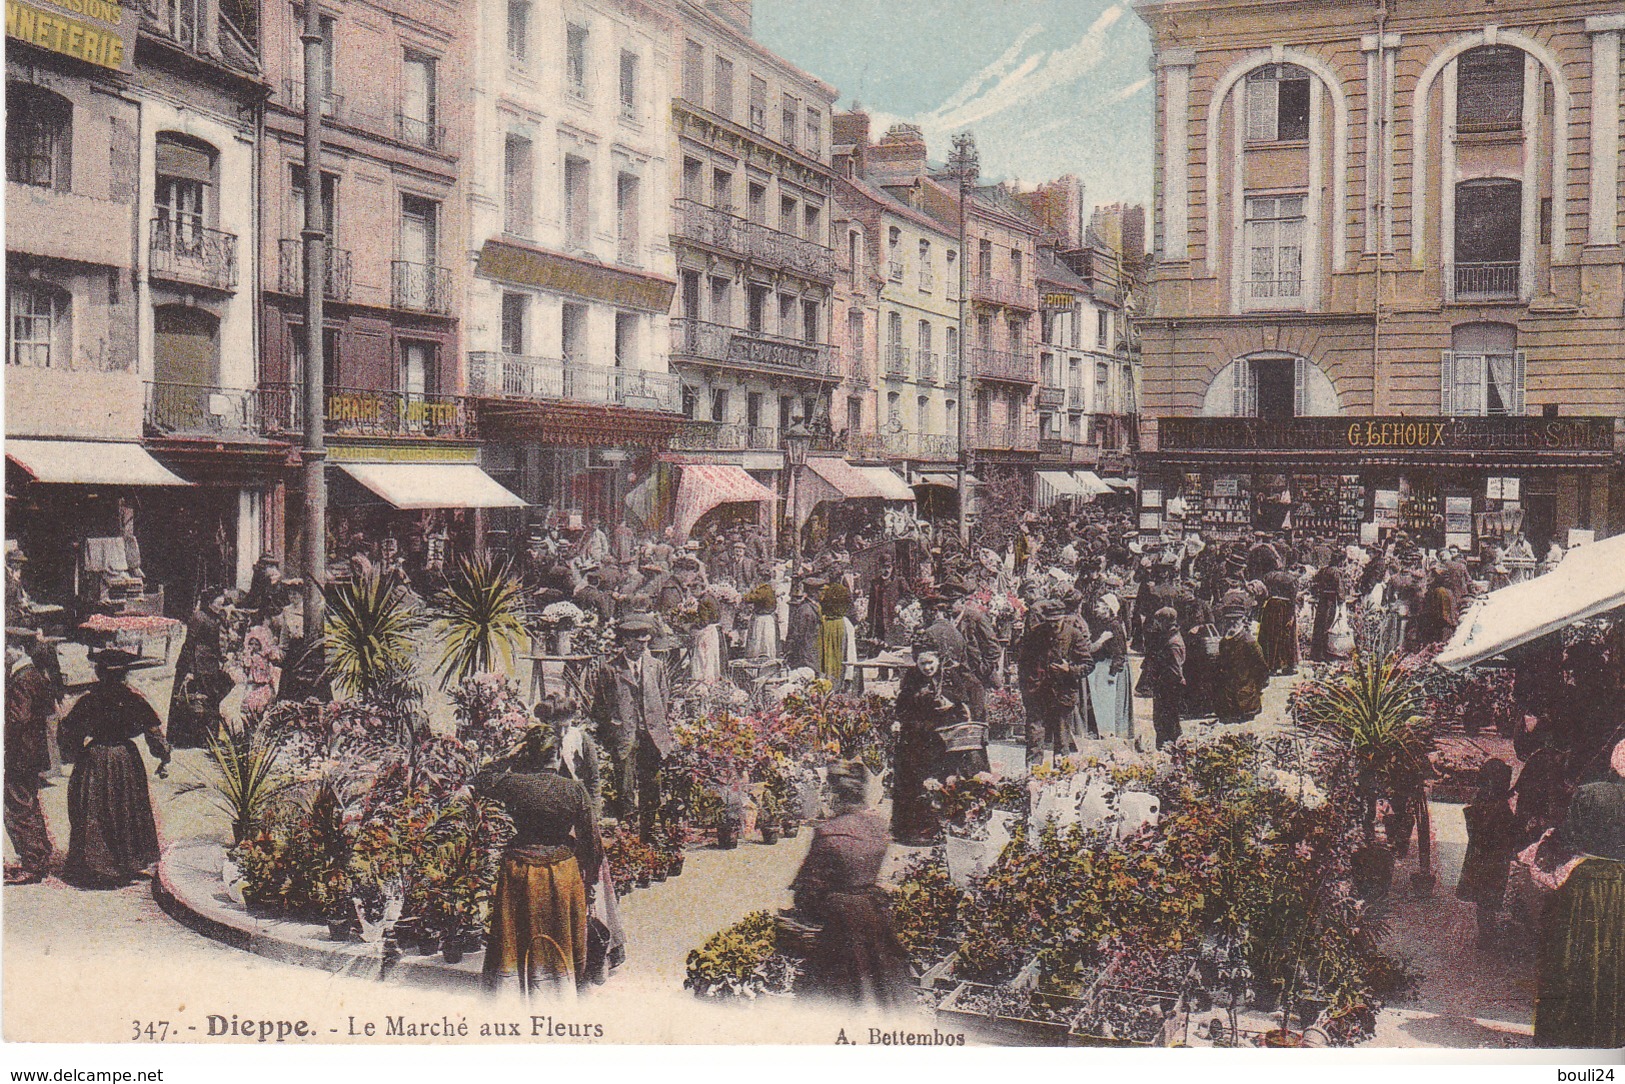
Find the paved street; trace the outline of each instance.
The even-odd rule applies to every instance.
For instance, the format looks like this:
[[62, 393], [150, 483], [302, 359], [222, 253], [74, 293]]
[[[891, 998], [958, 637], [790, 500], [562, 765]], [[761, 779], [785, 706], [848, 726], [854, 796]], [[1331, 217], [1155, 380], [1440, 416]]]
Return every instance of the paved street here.
[[[86, 1039], [85, 1022], [61, 1019], [20, 993], [46, 983], [94, 990], [113, 982], [129, 988], [133, 1002], [155, 1009], [273, 990], [346, 1011], [373, 1003], [396, 1013], [412, 1005], [427, 1011], [479, 1011], [479, 1001], [466, 995], [388, 989], [373, 982], [281, 964], [222, 945], [187, 929], [160, 911], [146, 882], [115, 891], [81, 892], [55, 881], [4, 890], [7, 1035]], [[1439, 890], [1431, 899], [1411, 899], [1406, 884], [1415, 859], [1397, 871], [1391, 944], [1424, 975], [1417, 998], [1384, 1016], [1378, 1042], [1399, 1046], [1526, 1045], [1533, 997], [1533, 961], [1523, 945], [1511, 944], [1484, 951], [1474, 948], [1473, 910], [1452, 895], [1466, 842], [1460, 805], [1434, 804]], [[683, 876], [633, 893], [622, 901], [630, 948], [627, 964], [598, 998], [601, 1005], [640, 1001], [664, 1004], [666, 1025], [688, 1036], [719, 1021], [702, 1013], [698, 1023], [685, 1023], [697, 1006], [680, 991], [686, 956], [711, 933], [753, 910], [788, 905], [787, 888], [812, 836], [807, 830], [772, 847], [747, 842], [728, 852], [705, 848], [691, 852]], [[182, 750], [166, 779], [152, 779], [163, 838], [224, 837], [223, 819], [196, 782], [204, 767], [200, 751]], [[44, 792], [46, 810], [60, 848], [67, 842], [66, 780]], [[1266, 714], [1253, 726], [1267, 729], [1280, 724], [1289, 685], [1277, 680], [1266, 693]], [[121, 1040], [130, 1022], [120, 1019], [89, 1022], [109, 1041]], [[1014, 767], [1020, 760], [1014, 747], [995, 749], [995, 763]], [[744, 1022], [735, 1017], [728, 1034]]]

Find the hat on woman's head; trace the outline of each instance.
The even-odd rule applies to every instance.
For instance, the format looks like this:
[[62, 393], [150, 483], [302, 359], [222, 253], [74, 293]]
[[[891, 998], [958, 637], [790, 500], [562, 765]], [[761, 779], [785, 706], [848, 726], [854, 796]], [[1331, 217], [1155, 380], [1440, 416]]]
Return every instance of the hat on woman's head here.
[[525, 764], [538, 767], [550, 763], [558, 753], [558, 735], [554, 726], [545, 722], [538, 722], [527, 727], [521, 734], [511, 752], [513, 758]]
[[162, 660], [146, 658], [123, 649], [114, 647], [108, 647], [90, 653], [90, 660], [96, 668], [113, 672], [121, 672], [163, 666]]
[[1119, 600], [1116, 595], [1108, 593], [1102, 595], [1097, 601], [1098, 605], [1106, 609], [1111, 615], [1116, 616], [1120, 613], [1121, 605]]

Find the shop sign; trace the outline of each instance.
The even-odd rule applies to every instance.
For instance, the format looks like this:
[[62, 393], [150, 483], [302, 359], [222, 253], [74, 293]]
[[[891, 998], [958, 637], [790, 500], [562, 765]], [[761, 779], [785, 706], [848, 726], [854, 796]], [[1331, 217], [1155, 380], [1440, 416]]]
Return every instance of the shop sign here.
[[421, 444], [379, 444], [363, 445], [333, 444], [328, 449], [328, 461], [336, 463], [456, 463], [479, 464], [479, 449], [473, 446], [449, 446], [425, 443]]
[[555, 253], [507, 242], [487, 241], [480, 251], [476, 272], [487, 278], [559, 292], [590, 300], [662, 314], [668, 311], [675, 291], [675, 283], [665, 279], [633, 273]]
[[1075, 306], [1075, 299], [1073, 295], [1065, 293], [1046, 292], [1040, 295], [1041, 310], [1046, 313], [1059, 313], [1072, 311]]
[[132, 72], [139, 10], [133, 3], [119, 3], [112, 0], [44, 0], [26, 3], [21, 0], [6, 0], [6, 36], [38, 47], [101, 67], [124, 72]]
[[1507, 450], [1612, 453], [1614, 445], [1614, 420], [1606, 417], [1400, 417], [1345, 418], [1341, 417], [1294, 418], [1277, 420], [1250, 418], [1164, 418], [1159, 421], [1159, 446], [1164, 450], [1321, 451], [1380, 451], [1430, 453], [1503, 451]]

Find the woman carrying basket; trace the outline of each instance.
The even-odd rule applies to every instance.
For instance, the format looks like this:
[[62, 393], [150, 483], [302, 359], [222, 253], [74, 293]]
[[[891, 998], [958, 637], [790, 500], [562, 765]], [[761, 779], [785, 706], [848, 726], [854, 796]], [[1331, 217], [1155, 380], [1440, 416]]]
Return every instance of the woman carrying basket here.
[[985, 724], [972, 722], [966, 696], [967, 679], [958, 667], [947, 665], [932, 642], [920, 641], [914, 648], [915, 667], [903, 675], [895, 705], [894, 733], [898, 736], [894, 760], [892, 832], [897, 841], [906, 845], [931, 845], [941, 831], [926, 795], [925, 782], [929, 779], [943, 780], [952, 775], [963, 777], [989, 770]]

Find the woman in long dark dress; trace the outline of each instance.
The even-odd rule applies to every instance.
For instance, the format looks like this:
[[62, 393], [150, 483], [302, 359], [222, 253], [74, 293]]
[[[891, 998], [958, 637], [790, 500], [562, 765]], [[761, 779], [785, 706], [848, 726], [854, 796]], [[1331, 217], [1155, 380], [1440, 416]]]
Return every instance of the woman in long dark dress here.
[[985, 747], [971, 752], [949, 753], [939, 727], [970, 722], [965, 678], [956, 668], [947, 666], [936, 648], [923, 641], [914, 647], [915, 667], [903, 674], [894, 707], [897, 736], [892, 785], [892, 832], [897, 841], [906, 845], [931, 845], [941, 830], [925, 792], [926, 779], [944, 780], [950, 774], [972, 775], [989, 769]]
[[160, 665], [121, 649], [109, 648], [91, 654], [98, 679], [65, 716], [58, 729], [58, 744], [64, 760], [74, 763], [68, 794], [70, 838], [63, 878], [86, 887], [117, 887], [146, 872], [159, 858], [159, 844], [145, 766], [133, 739], [144, 735], [149, 751], [160, 760], [160, 773], [172, 755], [156, 711], [124, 679], [131, 670]]
[[801, 990], [806, 996], [887, 1009], [902, 1009], [911, 1003], [912, 991], [906, 953], [898, 940], [888, 912], [885, 894], [876, 884], [890, 841], [884, 822], [866, 809], [869, 776], [861, 761], [834, 765], [829, 771], [834, 815], [816, 829], [808, 854], [792, 885], [796, 909], [821, 926], [808, 957]]
[[1476, 797], [1465, 809], [1468, 843], [1456, 892], [1458, 898], [1475, 904], [1479, 946], [1486, 947], [1493, 943], [1497, 932], [1497, 919], [1502, 910], [1511, 862], [1520, 841], [1518, 825], [1511, 806], [1512, 770], [1503, 760], [1490, 759], [1480, 767]]

